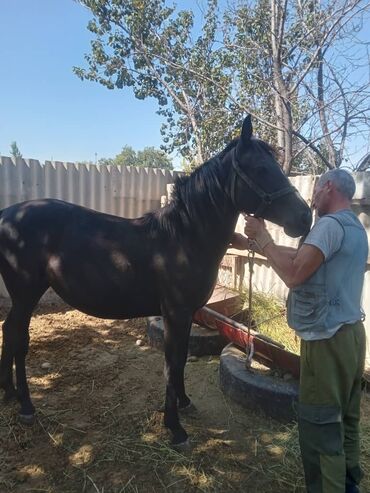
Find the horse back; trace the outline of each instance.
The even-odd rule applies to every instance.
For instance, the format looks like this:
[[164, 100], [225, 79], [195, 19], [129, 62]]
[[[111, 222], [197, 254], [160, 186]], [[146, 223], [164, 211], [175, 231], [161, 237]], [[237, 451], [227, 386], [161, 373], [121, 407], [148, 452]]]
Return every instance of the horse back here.
[[85, 313], [106, 318], [126, 318], [159, 314], [164, 303], [177, 307], [186, 306], [191, 312], [206, 302], [211, 293], [217, 273], [217, 262], [211, 260], [209, 252], [199, 252], [190, 234], [183, 236], [171, 235], [162, 228], [153, 214], [149, 221], [144, 218], [128, 219], [102, 213], [76, 205], [53, 199], [44, 199], [17, 204], [4, 210], [0, 220], [0, 268], [7, 286], [14, 292], [15, 286], [19, 286], [19, 290], [36, 289], [36, 284], [51, 286], [66, 302]]

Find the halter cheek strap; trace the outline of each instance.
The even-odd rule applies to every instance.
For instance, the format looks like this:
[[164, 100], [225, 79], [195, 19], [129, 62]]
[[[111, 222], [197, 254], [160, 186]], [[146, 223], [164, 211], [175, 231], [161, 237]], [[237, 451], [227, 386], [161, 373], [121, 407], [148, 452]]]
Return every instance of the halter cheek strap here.
[[232, 165], [235, 172], [232, 176], [231, 189], [231, 198], [232, 202], [236, 209], [238, 209], [236, 202], [236, 188], [237, 176], [243, 180], [247, 184], [249, 188], [257, 194], [261, 200], [261, 202], [254, 214], [255, 217], [260, 217], [267, 208], [277, 199], [289, 194], [297, 192], [296, 188], [291, 185], [275, 192], [271, 193], [267, 193], [263, 190], [244, 172], [239, 163], [236, 156], [236, 150], [235, 148], [232, 157]]

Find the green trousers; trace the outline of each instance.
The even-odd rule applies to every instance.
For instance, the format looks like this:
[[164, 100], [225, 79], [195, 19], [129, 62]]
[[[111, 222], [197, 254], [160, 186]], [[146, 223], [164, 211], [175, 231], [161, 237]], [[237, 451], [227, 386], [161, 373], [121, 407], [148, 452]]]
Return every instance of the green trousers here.
[[347, 493], [356, 491], [362, 475], [359, 463], [360, 448], [359, 439], [360, 406], [361, 394], [361, 380], [364, 368], [366, 343], [365, 331], [362, 322], [349, 325], [345, 325], [330, 339], [315, 341], [301, 341], [301, 366], [298, 427], [302, 460], [304, 468], [307, 493]]

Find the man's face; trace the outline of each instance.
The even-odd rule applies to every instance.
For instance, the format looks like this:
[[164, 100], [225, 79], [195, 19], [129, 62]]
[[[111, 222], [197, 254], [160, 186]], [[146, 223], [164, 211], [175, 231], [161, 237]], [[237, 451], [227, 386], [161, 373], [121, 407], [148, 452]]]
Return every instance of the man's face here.
[[318, 182], [315, 187], [313, 197], [313, 206], [317, 211], [318, 216], [320, 217], [327, 213], [328, 202], [329, 200], [330, 180], [322, 185]]

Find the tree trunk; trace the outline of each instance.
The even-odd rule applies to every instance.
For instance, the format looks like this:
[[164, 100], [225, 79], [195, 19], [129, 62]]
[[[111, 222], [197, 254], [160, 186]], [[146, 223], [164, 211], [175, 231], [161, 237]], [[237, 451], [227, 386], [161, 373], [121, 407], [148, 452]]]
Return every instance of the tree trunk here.
[[[276, 124], [279, 129], [283, 129], [282, 110], [281, 106], [282, 102], [281, 99], [277, 93], [274, 96], [275, 109], [276, 117]], [[279, 149], [283, 154], [285, 151], [285, 138], [284, 131], [282, 130], [277, 130], [277, 144]]]
[[191, 125], [193, 130], [193, 134], [196, 146], [196, 164], [197, 166], [201, 164], [205, 161], [204, 156], [202, 143], [198, 126], [194, 113], [193, 109], [189, 100], [187, 93], [183, 90], [182, 92], [185, 103], [186, 109], [187, 114]]
[[271, 34], [272, 56], [272, 66], [275, 95], [275, 100], [276, 122], [279, 129], [277, 135], [278, 145], [283, 149], [284, 157], [282, 168], [285, 174], [289, 174], [292, 165], [293, 147], [292, 143], [293, 139], [292, 115], [291, 106], [289, 99], [289, 92], [282, 74], [282, 69], [281, 50], [284, 33], [284, 28], [287, 6], [285, 1], [283, 7], [279, 0], [271, 0]]
[[331, 169], [335, 168], [337, 164], [336, 161], [336, 154], [334, 144], [332, 139], [329, 133], [329, 128], [327, 122], [327, 118], [325, 109], [324, 92], [323, 67], [323, 54], [320, 48], [318, 55], [318, 72], [317, 76], [318, 82], [318, 101], [319, 115], [321, 126], [323, 132], [326, 149], [328, 156], [328, 160], [330, 164]]

